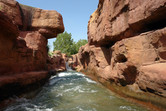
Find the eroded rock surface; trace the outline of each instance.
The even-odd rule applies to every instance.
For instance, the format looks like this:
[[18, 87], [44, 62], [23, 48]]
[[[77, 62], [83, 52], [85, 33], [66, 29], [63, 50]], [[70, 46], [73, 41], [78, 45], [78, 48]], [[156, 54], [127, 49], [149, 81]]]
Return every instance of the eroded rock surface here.
[[57, 72], [61, 72], [66, 70], [66, 65], [65, 60], [66, 62], [65, 58], [66, 60], [66, 55], [62, 53], [60, 52], [62, 51], [54, 51], [52, 57], [49, 57], [47, 61], [49, 63], [48, 66], [48, 70], [52, 71], [50, 72], [52, 73]]
[[[76, 69], [85, 73], [94, 78], [103, 84], [110, 83], [110, 88], [112, 83], [123, 87], [130, 88], [128, 89], [137, 94], [139, 92], [143, 93], [143, 95], [149, 94], [150, 99], [144, 98], [141, 100], [146, 100], [155, 104], [162, 104], [166, 105], [163, 101], [159, 101], [156, 99], [151, 99], [150, 93], [158, 96], [162, 98], [166, 98], [166, 83], [165, 85], [166, 79], [165, 67], [166, 59], [166, 25], [164, 21], [166, 20], [166, 0], [143, 0], [99, 0], [98, 8], [91, 16], [88, 25], [88, 44], [80, 48], [79, 52], [76, 56], [78, 65]], [[133, 95], [126, 92], [123, 93], [129, 96], [134, 97]], [[155, 102], [158, 101], [158, 103]]]
[[48, 56], [47, 51], [47, 39], [55, 37], [60, 33], [64, 32], [64, 27], [62, 17], [58, 12], [54, 11], [44, 10], [19, 4], [19, 3], [14, 0], [0, 0], [0, 54], [1, 52], [0, 59], [0, 93], [1, 91], [0, 97], [0, 101], [5, 99], [14, 94], [20, 94], [20, 92], [26, 92], [19, 89], [19, 88], [27, 88], [32, 85], [38, 85], [41, 81], [42, 85], [50, 76], [48, 72], [48, 68], [47, 59]]
[[165, 22], [164, 21], [166, 18], [165, 14], [166, 14], [165, 0], [157, 0], [159, 1], [153, 0], [145, 0], [147, 1], [141, 0], [99, 0], [99, 3], [98, 8], [91, 16], [88, 26], [88, 39], [90, 44], [93, 44], [103, 46], [107, 46], [105, 45], [111, 46], [117, 41], [126, 38], [134, 36], [140, 34], [140, 33], [161, 28], [165, 26]]

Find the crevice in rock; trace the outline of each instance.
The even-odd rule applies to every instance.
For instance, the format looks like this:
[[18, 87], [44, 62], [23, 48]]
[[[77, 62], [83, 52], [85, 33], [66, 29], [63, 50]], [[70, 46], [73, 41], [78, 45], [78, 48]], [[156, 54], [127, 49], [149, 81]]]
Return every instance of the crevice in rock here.
[[119, 80], [121, 85], [124, 86], [129, 85], [135, 83], [136, 79], [136, 78], [138, 74], [137, 68], [134, 66], [129, 66], [125, 69], [124, 70], [122, 75], [124, 76], [124, 79], [121, 79]]
[[149, 31], [161, 29], [165, 27], [166, 27], [166, 21], [165, 23], [166, 19], [161, 20], [155, 21], [144, 25], [147, 27], [147, 31]]
[[155, 90], [152, 89], [147, 87], [147, 91], [153, 93], [155, 93]]
[[139, 34], [147, 32], [156, 30], [161, 29], [165, 27], [166, 27], [166, 21], [165, 23], [166, 19], [166, 15], [165, 17], [166, 13], [166, 7], [161, 7], [154, 12], [153, 13], [152, 15], [147, 18], [145, 18], [145, 19], [138, 22], [134, 24], [131, 24], [130, 28], [134, 31], [133, 36], [139, 35]]
[[[85, 52], [82, 56], [84, 57], [81, 59], [80, 60], [81, 64], [82, 64], [84, 69], [87, 67], [90, 61], [90, 58], [89, 53]], [[82, 59], [85, 58], [87, 59]]]
[[155, 60], [155, 61], [159, 61], [160, 59], [158, 56]]
[[127, 59], [125, 55], [124, 54], [120, 54], [116, 56], [116, 62], [122, 63], [127, 62]]
[[126, 5], [122, 8], [121, 12], [127, 12], [129, 10], [129, 6], [127, 5]]

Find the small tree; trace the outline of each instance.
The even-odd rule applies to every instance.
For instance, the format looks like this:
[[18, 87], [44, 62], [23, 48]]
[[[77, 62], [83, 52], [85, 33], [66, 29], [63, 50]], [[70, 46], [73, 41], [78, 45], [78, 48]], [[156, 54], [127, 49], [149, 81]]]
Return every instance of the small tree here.
[[80, 39], [76, 44], [76, 52], [78, 53], [80, 47], [88, 43], [88, 41], [84, 39]]
[[71, 55], [72, 53], [73, 48], [72, 50], [73, 41], [71, 33], [64, 32], [64, 33], [58, 35], [56, 39], [57, 40], [53, 42], [54, 48], [54, 52], [55, 50], [59, 50], [63, 53], [66, 53], [67, 55]]
[[87, 42], [87, 40], [82, 40], [82, 39], [77, 42], [77, 43], [73, 41], [71, 33], [64, 32], [64, 33], [58, 35], [56, 39], [53, 43], [54, 47], [54, 52], [55, 50], [59, 50], [63, 53], [66, 53], [68, 56], [78, 53], [79, 49], [81, 46], [86, 44]]

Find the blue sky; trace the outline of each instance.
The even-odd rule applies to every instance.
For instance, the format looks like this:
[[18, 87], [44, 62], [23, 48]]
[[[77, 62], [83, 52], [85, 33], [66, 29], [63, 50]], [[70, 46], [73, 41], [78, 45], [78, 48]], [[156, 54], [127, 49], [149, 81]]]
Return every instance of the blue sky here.
[[[72, 39], [73, 37], [74, 41], [78, 41], [80, 39], [87, 39], [87, 27], [90, 16], [97, 8], [98, 2], [98, 0], [17, 0], [19, 3], [35, 7], [48, 10], [55, 10], [62, 14], [65, 27], [65, 31], [72, 34]], [[55, 41], [55, 39], [51, 39], [48, 41], [51, 46], [52, 46], [53, 41]]]

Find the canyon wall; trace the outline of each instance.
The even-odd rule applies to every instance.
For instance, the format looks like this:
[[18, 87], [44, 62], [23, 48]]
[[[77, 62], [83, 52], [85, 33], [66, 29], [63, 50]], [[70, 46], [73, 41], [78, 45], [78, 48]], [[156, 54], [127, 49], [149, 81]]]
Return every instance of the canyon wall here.
[[48, 72], [48, 67], [47, 60], [48, 56], [47, 51], [47, 39], [53, 38], [57, 36], [57, 34], [62, 33], [64, 30], [63, 20], [61, 15], [55, 11], [44, 10], [23, 5], [20, 4], [14, 0], [0, 0], [0, 57], [0, 101], [4, 100], [4, 99], [13, 95], [14, 94], [19, 94], [22, 92], [27, 92], [23, 90], [28, 86], [31, 86], [35, 84], [38, 85], [45, 82], [42, 82], [50, 77], [50, 74]]
[[[111, 89], [116, 90], [117, 92], [127, 96], [151, 103], [165, 108], [166, 104], [165, 102], [166, 98], [166, 33], [166, 0], [103, 0], [99, 0], [98, 8], [91, 16], [88, 25], [88, 44], [80, 48], [79, 52], [76, 56], [72, 56], [76, 59], [72, 62], [77, 64], [77, 70], [83, 72], [89, 76], [105, 85]], [[122, 90], [125, 88], [127, 91]], [[121, 89], [117, 89], [118, 86]], [[139, 98], [138, 95], [142, 95]], [[117, 87], [112, 87], [115, 85]]]
[[62, 53], [60, 52], [62, 51], [57, 51], [59, 50], [55, 51], [54, 50], [52, 57], [49, 57], [47, 61], [48, 61], [49, 65], [48, 63], [48, 70], [52, 71], [50, 72], [54, 74], [53, 75], [57, 73], [55, 72], [61, 72], [66, 70], [66, 62], [65, 62], [67, 58], [67, 55]]

